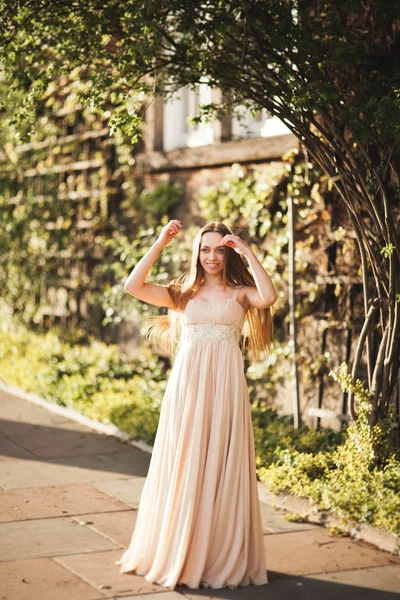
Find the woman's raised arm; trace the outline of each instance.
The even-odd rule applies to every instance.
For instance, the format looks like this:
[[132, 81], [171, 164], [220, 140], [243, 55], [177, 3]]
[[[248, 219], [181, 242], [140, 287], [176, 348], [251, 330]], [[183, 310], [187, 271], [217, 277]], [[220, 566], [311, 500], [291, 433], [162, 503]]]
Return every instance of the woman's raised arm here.
[[146, 283], [146, 278], [161, 250], [175, 237], [182, 225], [181, 221], [177, 220], [171, 220], [162, 230], [158, 238], [148, 252], [144, 255], [133, 269], [124, 285], [124, 289], [131, 295], [140, 300], [150, 304], [172, 308], [172, 301], [166, 288], [161, 285]]

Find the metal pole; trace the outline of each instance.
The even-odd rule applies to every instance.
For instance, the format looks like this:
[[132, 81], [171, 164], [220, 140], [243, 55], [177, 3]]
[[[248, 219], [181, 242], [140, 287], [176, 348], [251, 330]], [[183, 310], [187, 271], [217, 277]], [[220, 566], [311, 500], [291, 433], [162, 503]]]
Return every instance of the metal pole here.
[[289, 254], [289, 323], [290, 343], [292, 351], [292, 372], [294, 388], [293, 405], [293, 416], [294, 428], [297, 430], [301, 422], [299, 384], [297, 362], [297, 336], [295, 314], [295, 225], [295, 211], [293, 199], [289, 194], [288, 199], [288, 232]]

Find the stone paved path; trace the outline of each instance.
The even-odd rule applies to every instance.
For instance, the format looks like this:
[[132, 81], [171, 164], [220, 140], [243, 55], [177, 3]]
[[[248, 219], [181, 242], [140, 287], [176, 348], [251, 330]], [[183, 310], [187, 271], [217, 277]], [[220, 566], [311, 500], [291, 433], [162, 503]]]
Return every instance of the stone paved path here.
[[284, 512], [277, 510], [271, 505], [261, 502], [266, 556], [270, 586], [252, 586], [231, 590], [192, 590], [182, 585], [172, 591], [147, 582], [141, 577], [130, 574], [120, 574], [115, 563], [129, 543], [135, 521], [137, 509], [150, 458], [149, 454], [117, 439], [97, 432], [77, 422], [4, 392], [0, 392], [0, 600], [97, 600], [108, 599], [184, 600], [202, 597], [253, 600], [331, 600], [335, 599], [386, 600], [400, 598], [400, 558], [348, 537], [332, 537], [328, 530], [313, 524], [289, 522], [283, 518]]

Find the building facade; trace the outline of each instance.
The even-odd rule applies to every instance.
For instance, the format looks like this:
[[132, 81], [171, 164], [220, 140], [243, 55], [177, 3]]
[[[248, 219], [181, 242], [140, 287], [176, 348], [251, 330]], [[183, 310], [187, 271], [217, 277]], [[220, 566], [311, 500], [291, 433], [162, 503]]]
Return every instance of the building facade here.
[[199, 115], [199, 106], [218, 101], [218, 93], [205, 84], [200, 84], [193, 90], [185, 87], [170, 100], [165, 101], [160, 95], [150, 102], [145, 113], [145, 121], [143, 138], [136, 154], [136, 174], [143, 179], [143, 184], [150, 188], [166, 177], [183, 183], [187, 194], [185, 207], [182, 211], [182, 218], [190, 216], [201, 219], [193, 198], [199, 185], [207, 185], [218, 182], [230, 168], [233, 163], [239, 163], [246, 166], [281, 161], [284, 154], [291, 148], [299, 148], [299, 142], [282, 121], [262, 111], [252, 116], [250, 110], [239, 108], [240, 118], [227, 116], [209, 123], [190, 124], [190, 119]]

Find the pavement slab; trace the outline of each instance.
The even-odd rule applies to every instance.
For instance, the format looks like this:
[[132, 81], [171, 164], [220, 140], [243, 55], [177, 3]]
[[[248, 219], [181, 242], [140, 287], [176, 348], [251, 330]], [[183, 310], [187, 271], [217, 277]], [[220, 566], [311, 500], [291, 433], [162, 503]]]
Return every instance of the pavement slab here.
[[127, 446], [126, 452], [119, 452], [113, 455], [113, 457], [119, 464], [120, 471], [127, 475], [131, 475], [137, 477], [146, 477], [151, 459], [151, 454], [136, 448], [133, 446]]
[[37, 558], [26, 560], [17, 560], [10, 562], [0, 563], [0, 600], [69, 600], [73, 599], [80, 600], [104, 600], [104, 595], [84, 581], [49, 558]]
[[147, 594], [151, 593], [168, 591], [168, 588], [155, 584], [146, 581], [144, 577], [136, 575], [133, 573], [120, 573], [118, 566], [114, 563], [123, 555], [124, 549], [101, 552], [94, 552], [86, 554], [77, 554], [66, 556], [60, 556], [55, 559], [58, 563], [66, 568], [97, 589], [101, 589], [102, 593], [108, 597], [113, 597], [118, 594], [121, 595], [134, 595]]
[[85, 515], [86, 513], [99, 512], [121, 511], [126, 508], [124, 504], [93, 487], [85, 483], [65, 485], [49, 486], [11, 490], [4, 492], [0, 495], [0, 522], [18, 521], [36, 519], [59, 517], [70, 515]]
[[400, 564], [400, 556], [395, 556], [371, 547], [364, 543], [355, 541], [348, 537], [333, 537], [327, 529], [319, 528], [311, 531], [291, 532], [280, 534], [263, 535], [267, 560], [267, 569], [293, 575], [306, 575], [320, 573], [326, 573], [391, 564]]
[[264, 533], [270, 534], [271, 533], [282, 533], [294, 531], [301, 531], [305, 530], [318, 529], [318, 525], [305, 522], [301, 522], [287, 521], [284, 517], [286, 513], [282, 510], [274, 508], [273, 506], [264, 502], [260, 502], [261, 515], [263, 528]]
[[114, 599], [117, 600], [185, 600], [183, 595], [171, 590], [172, 591], [167, 591], [154, 594], [137, 595], [133, 596], [132, 595], [126, 596], [119, 596]]
[[62, 415], [49, 411], [42, 407], [15, 397], [13, 400], [1, 403], [1, 412], [0, 429], [7, 435], [11, 432], [11, 427], [15, 427], [15, 434], [26, 434], [28, 425], [33, 426], [38, 426], [57, 427], [71, 429], [75, 429], [79, 424], [69, 419]]
[[30, 558], [49, 557], [75, 553], [88, 553], [117, 548], [117, 544], [97, 533], [89, 527], [80, 524], [72, 518], [50, 518], [0, 524], [0, 537], [1, 541], [0, 552], [0, 561], [10, 561]]
[[35, 435], [23, 435], [13, 436], [13, 440], [18, 444], [33, 453], [38, 457], [45, 458], [52, 458], [72, 456], [82, 456], [100, 453], [105, 454], [110, 453], [125, 452], [127, 444], [107, 435], [89, 431], [85, 432], [60, 429], [55, 428], [49, 432], [43, 432], [41, 436]]
[[133, 453], [128, 464], [129, 452], [123, 453], [125, 460], [120, 460], [120, 453], [91, 455], [75, 457], [68, 457], [52, 459], [47, 459], [47, 464], [57, 464], [67, 469], [70, 473], [75, 475], [75, 481], [84, 481], [94, 483], [98, 481], [111, 480], [120, 480], [141, 477], [142, 467], [135, 467], [135, 456]]
[[111, 496], [131, 507], [137, 509], [139, 505], [145, 478], [136, 478], [97, 482], [92, 483], [94, 487], [110, 496]]
[[329, 581], [322, 581], [312, 578], [299, 576], [295, 577], [269, 571], [269, 584], [265, 586], [255, 586], [251, 585], [231, 590], [227, 589], [215, 590], [206, 589], [194, 590], [189, 590], [184, 586], [177, 586], [174, 591], [181, 593], [187, 598], [193, 600], [211, 600], [215, 599], [238, 600], [398, 600], [398, 593], [389, 592], [357, 586], [348, 585]]
[[[86, 514], [84, 519], [88, 526], [102, 535], [107, 538], [126, 548], [129, 546], [131, 540], [137, 517], [137, 511], [131, 509], [129, 510], [106, 513], [98, 513]], [[78, 517], [75, 517], [77, 521], [82, 520]]]
[[80, 482], [85, 481], [80, 475], [79, 468], [73, 469], [57, 462], [45, 461], [39, 459], [29, 460], [14, 459], [16, 460], [0, 463], [0, 478], [2, 489], [7, 490], [21, 488], [28, 488]]
[[17, 458], [22, 459], [35, 459], [36, 457], [33, 453], [7, 437], [3, 436], [0, 439], [0, 463], [12, 461]]
[[[39, 459], [29, 460], [17, 459], [0, 463], [0, 477], [1, 487], [6, 490], [10, 489], [45, 486], [61, 484], [78, 483], [84, 482], [89, 483], [110, 479], [122, 479], [126, 475], [127, 468], [116, 459], [114, 454], [98, 454], [88, 456], [48, 459]], [[136, 470], [133, 465], [132, 471]]]
[[93, 430], [82, 424], [53, 413], [52, 419], [46, 418], [45, 420], [42, 415], [33, 414], [30, 421], [21, 420], [23, 418], [15, 418], [5, 419], [4, 407], [0, 405], [2, 417], [0, 420], [0, 437], [5, 436], [11, 438], [14, 436], [31, 436], [35, 435], [39, 436], [45, 433], [49, 433], [55, 430], [75, 431], [88, 432]]
[[362, 588], [390, 593], [396, 593], [400, 595], [400, 564], [393, 564], [354, 570], [349, 570], [321, 575], [315, 575], [310, 578], [320, 581], [344, 584], [349, 587], [353, 587], [353, 589]]

